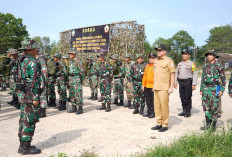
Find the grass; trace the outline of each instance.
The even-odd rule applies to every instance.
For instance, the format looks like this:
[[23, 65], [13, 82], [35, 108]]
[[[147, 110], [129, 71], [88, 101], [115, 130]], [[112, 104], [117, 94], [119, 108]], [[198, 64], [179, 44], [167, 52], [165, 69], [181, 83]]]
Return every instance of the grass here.
[[145, 154], [137, 155], [140, 157], [232, 157], [232, 132], [230, 131], [226, 132], [224, 129], [223, 131], [214, 133], [209, 132], [205, 132], [201, 134], [195, 133], [189, 134], [191, 135], [186, 135], [169, 145], [163, 145], [155, 146], [157, 147], [151, 149]]

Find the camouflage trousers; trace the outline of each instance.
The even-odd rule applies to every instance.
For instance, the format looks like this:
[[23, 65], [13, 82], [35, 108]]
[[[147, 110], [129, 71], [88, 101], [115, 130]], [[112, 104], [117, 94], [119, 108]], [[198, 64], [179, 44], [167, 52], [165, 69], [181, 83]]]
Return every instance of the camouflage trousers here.
[[98, 76], [96, 75], [92, 75], [94, 76], [90, 76], [89, 79], [89, 83], [91, 91], [91, 93], [98, 94]]
[[48, 81], [48, 91], [47, 91], [49, 96], [49, 100], [54, 99], [56, 99], [55, 87], [56, 79], [54, 76], [49, 76], [48, 79], [49, 83]]
[[134, 100], [133, 104], [136, 108], [136, 106], [138, 107], [140, 106], [144, 108], [145, 106], [145, 99], [144, 92], [142, 90], [142, 82], [133, 82], [133, 89], [134, 93], [133, 91], [134, 96]]
[[80, 105], [81, 107], [83, 104], [83, 96], [82, 98], [83, 94], [82, 83], [79, 76], [75, 76], [73, 77], [69, 77], [69, 80], [70, 84], [69, 82], [70, 88], [69, 97], [70, 97], [72, 105], [76, 106]]
[[121, 78], [117, 79], [114, 79], [113, 82], [113, 89], [114, 99], [118, 99], [119, 97], [120, 100], [124, 100], [124, 84], [123, 79], [119, 79]]
[[23, 141], [31, 141], [34, 134], [36, 122], [40, 121], [39, 120], [40, 105], [36, 106], [35, 106], [32, 104], [28, 104], [20, 103], [21, 108], [21, 112], [19, 121], [19, 125], [18, 134], [19, 138]]
[[218, 109], [220, 101], [218, 100], [221, 99], [217, 96], [216, 95], [216, 87], [206, 87], [203, 89], [202, 96], [202, 101], [203, 109], [205, 113], [206, 116], [211, 120], [212, 120], [216, 121], [218, 117]]
[[57, 77], [57, 83], [59, 98], [59, 100], [63, 101], [67, 101], [67, 96], [66, 83], [65, 78], [61, 77]]
[[105, 79], [101, 79], [100, 86], [100, 90], [102, 94], [102, 98], [103, 100], [102, 104], [110, 104], [111, 102], [111, 79], [109, 78], [103, 78]]
[[133, 87], [132, 83], [127, 80], [129, 79], [125, 79], [125, 88], [128, 101], [132, 101], [133, 97]]
[[47, 89], [47, 85], [45, 85], [44, 88], [43, 92], [41, 94], [40, 98], [40, 102], [41, 108], [47, 108], [48, 104], [48, 98]]

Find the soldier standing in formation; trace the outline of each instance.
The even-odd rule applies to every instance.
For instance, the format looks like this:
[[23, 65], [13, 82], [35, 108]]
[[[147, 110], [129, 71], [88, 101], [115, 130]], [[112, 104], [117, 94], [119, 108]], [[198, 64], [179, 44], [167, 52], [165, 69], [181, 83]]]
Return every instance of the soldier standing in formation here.
[[98, 66], [94, 61], [93, 57], [90, 56], [87, 60], [88, 67], [86, 68], [88, 68], [89, 82], [91, 93], [91, 98], [90, 96], [89, 100], [98, 100], [98, 81], [99, 79]]
[[57, 106], [54, 108], [59, 110], [61, 111], [62, 110], [66, 110], [67, 93], [66, 86], [67, 70], [65, 64], [64, 66], [64, 62], [61, 61], [61, 56], [58, 52], [56, 55], [55, 53], [54, 59], [57, 70], [56, 77], [57, 82], [57, 86], [59, 97], [59, 102]]
[[[201, 130], [206, 130], [210, 129], [210, 130], [215, 132], [218, 115], [219, 99], [222, 95], [225, 89], [226, 81], [225, 72], [224, 74], [224, 69], [220, 63], [216, 63], [216, 58], [220, 58], [217, 54], [216, 50], [209, 50], [205, 55], [207, 58], [208, 62], [203, 69], [201, 84], [200, 91], [200, 95], [202, 95], [202, 103], [203, 109], [205, 113], [206, 125], [202, 127], [201, 126]], [[220, 80], [222, 81], [220, 86]]]
[[228, 93], [231, 98], [232, 98], [232, 72], [231, 75], [229, 82], [228, 89]]
[[143, 77], [142, 84], [142, 89], [144, 93], [145, 97], [145, 99], [147, 106], [147, 112], [143, 114], [143, 117], [153, 118], [155, 117], [154, 110], [154, 94], [153, 90], [154, 82], [154, 61], [156, 57], [157, 56], [153, 53], [150, 53], [149, 56], [149, 64], [146, 65]]
[[68, 91], [70, 91], [69, 82], [68, 75], [68, 71], [69, 63], [70, 59], [68, 54], [67, 54], [63, 56], [62, 55], [62, 59], [64, 64], [66, 68], [67, 73], [66, 71], [67, 75], [66, 80], [66, 86], [67, 92], [66, 91], [67, 95], [67, 101], [71, 102], [70, 101], [70, 99], [68, 95], [70, 94], [67, 94], [71, 92]]
[[19, 100], [21, 108], [21, 111], [19, 125], [19, 130], [18, 134], [20, 142], [20, 147], [19, 145], [18, 153], [23, 154], [21, 155], [32, 154], [37, 154], [41, 152], [41, 150], [36, 148], [35, 146], [31, 146], [32, 137], [33, 137], [35, 129], [36, 122], [40, 121], [39, 120], [40, 100], [41, 83], [40, 78], [40, 73], [41, 69], [40, 68], [40, 64], [37, 62], [35, 57], [37, 53], [37, 46], [34, 40], [26, 39], [28, 40], [23, 41], [22, 44], [22, 48], [20, 49], [24, 50], [25, 55], [24, 55], [19, 58], [17, 76], [17, 80], [16, 87]]
[[132, 61], [132, 57], [131, 54], [127, 53], [126, 55], [125, 62], [125, 72], [126, 70], [125, 79], [125, 87], [128, 103], [125, 105], [123, 106], [126, 107], [134, 109], [133, 105], [131, 105], [131, 104], [133, 97], [133, 86], [131, 82], [129, 81], [130, 71], [132, 64], [134, 64], [134, 61]]
[[[72, 109], [68, 111], [68, 113], [72, 113], [76, 112], [76, 114], [82, 114], [83, 112], [83, 100], [82, 95], [83, 97], [83, 91], [82, 86], [84, 79], [84, 68], [81, 62], [82, 61], [77, 60], [76, 57], [77, 51], [76, 53], [74, 49], [70, 49], [70, 50], [68, 53], [70, 57], [69, 68], [69, 74], [68, 72], [69, 77], [70, 91], [70, 96], [69, 94], [71, 101], [72, 105]], [[79, 108], [77, 111], [77, 106], [79, 106]]]
[[[113, 88], [114, 100], [113, 104], [116, 104], [118, 106], [124, 106], [124, 86], [125, 70], [125, 66], [121, 63], [123, 62], [119, 61], [119, 58], [117, 54], [115, 54], [111, 57], [112, 61], [113, 75]], [[119, 98], [120, 102], [118, 104], [118, 100]]]
[[175, 67], [174, 63], [172, 59], [166, 56], [167, 50], [165, 45], [161, 44], [160, 44], [154, 49], [157, 50], [157, 58], [154, 62], [154, 85], [153, 89], [154, 93], [154, 101], [155, 117], [158, 124], [154, 127], [150, 128], [153, 130], [157, 130], [160, 132], [164, 132], [168, 130], [169, 110], [169, 95], [174, 92], [173, 91], [175, 75]]
[[[143, 55], [141, 54], [137, 54], [136, 58], [137, 60], [137, 62], [132, 65], [130, 71], [129, 80], [133, 85], [133, 90], [134, 100], [133, 105], [135, 109], [134, 108], [133, 114], [135, 114], [140, 113], [138, 114], [142, 115], [144, 114], [145, 100], [144, 94], [142, 90], [142, 80], [144, 72], [145, 66], [145, 64], [143, 62]], [[140, 106], [140, 110], [139, 108]]]
[[175, 75], [175, 88], [177, 88], [177, 81], [179, 84], [179, 91], [182, 105], [183, 111], [177, 115], [181, 116], [188, 117], [192, 116], [191, 115], [192, 103], [192, 91], [196, 89], [197, 81], [198, 77], [198, 73], [196, 68], [195, 63], [189, 60], [190, 56], [190, 52], [188, 50], [184, 50], [182, 53], [182, 59], [183, 61], [178, 64]]
[[40, 118], [46, 117], [46, 109], [48, 106], [48, 97], [47, 93], [48, 81], [48, 71], [46, 63], [46, 60], [42, 53], [40, 49], [38, 47], [38, 53], [36, 57], [37, 62], [40, 64], [41, 68], [41, 87], [45, 87], [43, 89], [43, 91], [41, 91], [40, 102], [41, 111], [40, 112]]
[[15, 49], [10, 49], [7, 51], [11, 58], [10, 67], [10, 76], [9, 80], [10, 86], [12, 97], [12, 101], [10, 102], [7, 103], [10, 104], [18, 109], [20, 109], [20, 105], [18, 101], [18, 99], [16, 91], [16, 77], [17, 69], [18, 51]]
[[105, 56], [102, 52], [101, 54], [97, 56], [100, 62], [98, 69], [100, 80], [100, 88], [102, 95], [103, 100], [102, 105], [98, 110], [105, 110], [105, 112], [110, 112], [111, 110], [111, 84], [113, 72], [112, 70], [112, 66], [108, 63], [106, 61]]

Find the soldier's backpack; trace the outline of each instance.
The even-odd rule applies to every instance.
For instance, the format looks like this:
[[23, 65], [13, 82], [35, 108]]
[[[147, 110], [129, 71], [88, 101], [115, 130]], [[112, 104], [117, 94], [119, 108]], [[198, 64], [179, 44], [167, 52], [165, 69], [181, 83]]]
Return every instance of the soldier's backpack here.
[[52, 59], [48, 59], [47, 64], [48, 74], [54, 76], [55, 76], [57, 72], [57, 67], [55, 63]]

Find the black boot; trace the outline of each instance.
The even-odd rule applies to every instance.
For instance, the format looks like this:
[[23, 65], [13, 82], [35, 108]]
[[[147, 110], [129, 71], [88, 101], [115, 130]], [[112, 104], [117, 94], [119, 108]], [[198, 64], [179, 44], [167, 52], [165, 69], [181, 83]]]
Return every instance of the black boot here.
[[49, 104], [48, 102], [48, 107], [55, 107], [56, 105], [56, 100], [54, 99], [50, 99]]
[[66, 110], [66, 101], [61, 101], [61, 105], [58, 109], [59, 111]]
[[15, 109], [20, 109], [20, 103], [18, 101], [18, 97], [15, 97], [15, 101], [12, 105], [15, 107], [17, 108]]
[[72, 109], [66, 112], [71, 113], [75, 113], [77, 110], [76, 106], [72, 105]]
[[118, 104], [118, 99], [115, 98], [113, 104], [119, 105]]
[[106, 105], [105, 104], [101, 104], [103, 105], [96, 110], [105, 110], [106, 109]]
[[135, 114], [139, 113], [139, 110], [137, 106], [136, 106], [133, 112], [133, 114]]
[[81, 105], [79, 105], [79, 109], [77, 110], [76, 114], [82, 114], [83, 112], [83, 106]]
[[124, 106], [124, 104], [123, 100], [120, 100], [120, 103], [117, 104], [117, 106]]
[[106, 112], [110, 112], [111, 110], [111, 104], [109, 103], [108, 102], [107, 107], [105, 111]]
[[124, 107], [130, 107], [131, 105], [131, 101], [128, 100], [128, 102], [125, 106], [124, 104]]
[[15, 96], [13, 94], [12, 99], [12, 100], [8, 102], [7, 103], [7, 104], [12, 105], [13, 104], [15, 100]]
[[41, 153], [41, 150], [36, 148], [37, 147], [34, 147], [30, 145], [30, 141], [26, 142], [22, 142], [22, 148], [20, 152], [20, 154], [24, 155], [31, 154], [37, 154]]
[[191, 110], [186, 110], [186, 112], [184, 116], [185, 117], [191, 117]]
[[98, 100], [98, 98], [97, 94], [95, 94], [93, 100]]
[[40, 118], [42, 118], [46, 117], [46, 108], [41, 108], [40, 111]]
[[153, 110], [152, 113], [147, 117], [150, 118], [154, 118], [155, 116], [155, 114]]
[[1, 91], [6, 91], [6, 87], [2, 87]]
[[186, 112], [186, 110], [184, 108], [182, 112], [177, 115], [179, 116], [185, 116]]
[[94, 93], [91, 93], [91, 97], [88, 98], [88, 100], [93, 100], [94, 98]]
[[52, 108], [57, 109], [59, 109], [61, 105], [61, 102], [63, 101], [59, 100], [59, 104]]
[[200, 128], [200, 130], [208, 130], [210, 128], [211, 124], [211, 120], [209, 120], [208, 116], [205, 116], [206, 120], [206, 125]]
[[145, 114], [144, 113], [144, 107], [141, 107], [139, 113], [141, 115]]

